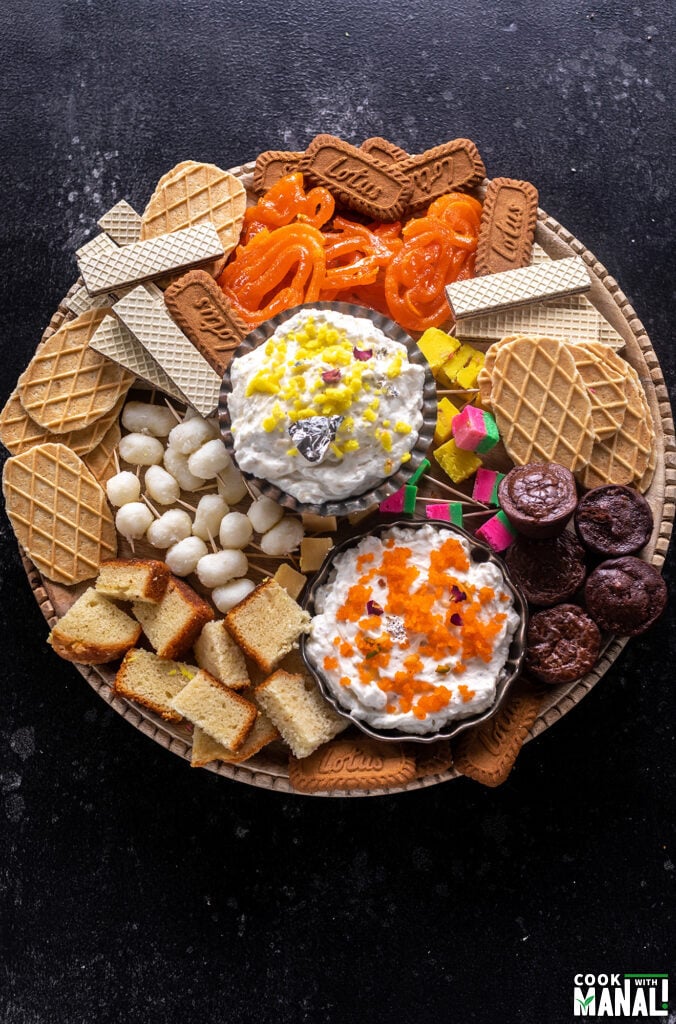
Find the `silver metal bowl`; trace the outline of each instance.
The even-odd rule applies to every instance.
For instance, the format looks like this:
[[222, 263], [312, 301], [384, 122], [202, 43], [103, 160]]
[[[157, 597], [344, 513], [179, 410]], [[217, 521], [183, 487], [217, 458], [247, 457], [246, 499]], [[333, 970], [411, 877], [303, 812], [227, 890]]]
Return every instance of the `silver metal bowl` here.
[[327, 556], [301, 604], [313, 615], [317, 589], [330, 582], [335, 558], [347, 549], [355, 546], [367, 536], [379, 536], [397, 527], [415, 529], [431, 524], [457, 535], [469, 543], [472, 558], [479, 562], [493, 562], [503, 574], [506, 587], [513, 598], [515, 610], [519, 616], [519, 623], [509, 648], [508, 657], [497, 681], [495, 701], [490, 708], [481, 713], [451, 722], [438, 732], [422, 735], [417, 735], [397, 730], [376, 729], [360, 719], [340, 704], [329, 687], [321, 669], [308, 655], [306, 635], [301, 637], [300, 650], [305, 664], [317, 683], [323, 695], [338, 714], [347, 719], [364, 733], [378, 740], [429, 743], [454, 737], [493, 716], [504, 702], [512, 683], [519, 674], [524, 656], [528, 615], [526, 601], [517, 585], [512, 581], [506, 564], [490, 547], [466, 531], [442, 521], [426, 520], [401, 520], [394, 522], [382, 523], [372, 529], [361, 531], [338, 545]]
[[[387, 337], [404, 345], [407, 349], [409, 361], [425, 369], [422, 410], [423, 422], [408, 462], [389, 477], [383, 479], [376, 487], [342, 500], [333, 500], [329, 497], [323, 503], [303, 503], [280, 489], [274, 482], [259, 478], [249, 473], [243, 474], [253, 492], [269, 497], [290, 510], [301, 513], [308, 512], [324, 516], [341, 516], [362, 511], [381, 502], [404, 485], [424, 459], [431, 443], [436, 425], [437, 407], [435, 382], [428, 364], [414, 340], [395, 323], [378, 312], [345, 302], [319, 302], [311, 304], [300, 305], [284, 311], [253, 330], [239, 345], [235, 358], [239, 358], [266, 342], [280, 325], [303, 309], [329, 310], [371, 320]], [[236, 460], [227, 399], [232, 390], [230, 371], [231, 363], [223, 378], [219, 402], [219, 421], [222, 438], [228, 453]]]

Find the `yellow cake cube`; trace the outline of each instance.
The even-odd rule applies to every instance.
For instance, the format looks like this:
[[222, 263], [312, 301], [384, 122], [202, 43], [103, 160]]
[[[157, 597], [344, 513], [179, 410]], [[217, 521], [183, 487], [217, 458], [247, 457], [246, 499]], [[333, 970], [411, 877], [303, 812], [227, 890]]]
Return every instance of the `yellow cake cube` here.
[[445, 362], [439, 371], [439, 378], [447, 387], [459, 386], [463, 388], [471, 388], [475, 387], [478, 374], [484, 363], [484, 354], [467, 344], [462, 344], [450, 359]]
[[452, 422], [455, 416], [459, 415], [460, 411], [448, 398], [444, 397], [438, 401], [437, 421], [434, 436], [434, 444], [438, 446], [443, 444], [452, 437]]
[[429, 328], [422, 335], [417, 344], [429, 364], [433, 374], [436, 378], [437, 373], [459, 347], [460, 343], [457, 339], [436, 328]]
[[453, 438], [434, 451], [434, 457], [447, 476], [455, 483], [459, 483], [469, 478], [483, 464], [473, 451], [459, 450]]

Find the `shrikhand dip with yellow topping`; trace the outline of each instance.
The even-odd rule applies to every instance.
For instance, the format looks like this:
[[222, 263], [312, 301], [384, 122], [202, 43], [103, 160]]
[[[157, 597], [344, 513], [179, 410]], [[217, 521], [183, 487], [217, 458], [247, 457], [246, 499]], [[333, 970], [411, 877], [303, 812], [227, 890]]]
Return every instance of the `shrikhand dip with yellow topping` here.
[[272, 482], [303, 503], [317, 503], [361, 494], [397, 471], [410, 457], [423, 421], [422, 413], [424, 369], [410, 362], [405, 345], [387, 337], [371, 320], [327, 310], [308, 310], [299, 312], [279, 326], [265, 343], [233, 361], [230, 370], [232, 390], [228, 400], [235, 457], [241, 470]]
[[448, 723], [487, 710], [495, 701], [497, 681], [508, 657], [510, 642], [520, 620], [501, 570], [495, 563], [473, 561], [468, 542], [451, 531], [428, 524], [418, 529], [394, 527], [379, 536], [369, 536], [337, 556], [331, 577], [316, 593], [314, 617], [304, 651], [342, 707], [373, 727], [421, 735], [437, 732]]

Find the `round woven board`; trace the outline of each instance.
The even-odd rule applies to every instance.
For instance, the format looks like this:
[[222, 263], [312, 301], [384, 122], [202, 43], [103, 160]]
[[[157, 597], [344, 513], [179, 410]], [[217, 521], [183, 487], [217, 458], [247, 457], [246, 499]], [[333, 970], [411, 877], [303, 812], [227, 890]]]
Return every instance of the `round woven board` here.
[[[668, 394], [658, 360], [643, 325], [615, 280], [584, 245], [545, 212], [540, 210], [535, 240], [553, 259], [578, 254], [588, 267], [593, 282], [588, 297], [614, 329], [623, 337], [626, 346], [623, 354], [639, 375], [649, 403], [656, 431], [657, 459], [653, 481], [646, 495], [654, 513], [655, 529], [643, 555], [660, 570], [666, 557], [674, 521], [676, 493], [676, 441]], [[96, 693], [137, 729], [170, 751], [189, 761], [191, 749], [190, 735], [182, 726], [166, 723], [155, 714], [114, 695], [111, 684], [115, 674], [104, 667], [76, 666]], [[627, 641], [618, 639], [610, 642], [594, 670], [580, 681], [551, 689], [544, 700], [540, 713], [527, 738], [538, 736], [574, 707], [595, 686], [617, 658]], [[297, 793], [289, 784], [286, 763], [263, 751], [244, 765], [212, 763], [208, 770], [239, 782], [287, 793]], [[45, 618], [51, 627], [73, 602], [66, 588], [45, 580], [32, 563], [24, 557], [24, 565], [30, 585]], [[315, 794], [319, 796], [374, 796], [425, 788], [458, 777], [459, 773], [452, 768], [440, 774], [413, 781], [402, 787]], [[73, 316], [62, 301], [43, 336], [44, 341]], [[232, 170], [243, 182], [252, 198], [253, 162]]]

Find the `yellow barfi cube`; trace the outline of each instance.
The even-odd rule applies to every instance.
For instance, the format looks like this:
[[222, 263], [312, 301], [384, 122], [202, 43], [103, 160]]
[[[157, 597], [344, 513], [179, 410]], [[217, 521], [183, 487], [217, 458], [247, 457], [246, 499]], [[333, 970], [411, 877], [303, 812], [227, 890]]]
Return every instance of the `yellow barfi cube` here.
[[456, 385], [465, 388], [474, 388], [479, 371], [483, 365], [485, 357], [480, 351], [467, 344], [462, 344], [451, 358], [445, 362], [438, 372], [439, 380], [448, 387]]
[[435, 445], [442, 445], [452, 437], [452, 421], [455, 416], [459, 415], [460, 411], [448, 398], [444, 397], [438, 401], [437, 421], [434, 436], [434, 441]]
[[469, 478], [482, 464], [481, 459], [473, 452], [460, 449], [456, 446], [455, 442], [452, 438], [434, 451], [434, 457], [447, 476], [455, 483], [459, 483]]
[[461, 344], [457, 339], [436, 328], [429, 328], [422, 335], [417, 344], [429, 364], [433, 374], [435, 376], [444, 363], [448, 361]]

